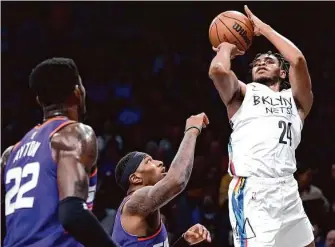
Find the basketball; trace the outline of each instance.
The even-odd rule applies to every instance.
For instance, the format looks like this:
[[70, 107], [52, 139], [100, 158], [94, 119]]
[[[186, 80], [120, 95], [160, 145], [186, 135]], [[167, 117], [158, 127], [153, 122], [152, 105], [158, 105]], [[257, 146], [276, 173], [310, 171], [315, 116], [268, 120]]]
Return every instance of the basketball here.
[[209, 38], [212, 46], [216, 47], [223, 42], [227, 42], [236, 45], [239, 50], [245, 51], [251, 46], [254, 34], [253, 31], [253, 26], [251, 22], [248, 17], [241, 13], [237, 11], [225, 11], [217, 16], [212, 22], [209, 29]]

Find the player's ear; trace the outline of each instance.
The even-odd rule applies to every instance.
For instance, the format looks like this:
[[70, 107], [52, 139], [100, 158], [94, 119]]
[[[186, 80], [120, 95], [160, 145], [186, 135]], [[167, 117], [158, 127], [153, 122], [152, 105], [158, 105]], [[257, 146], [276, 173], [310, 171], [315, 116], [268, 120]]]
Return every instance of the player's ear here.
[[76, 85], [75, 87], [74, 94], [79, 100], [81, 96], [81, 92], [79, 86], [79, 85]]
[[70, 104], [80, 104], [81, 100], [82, 94], [80, 90], [79, 85], [76, 85], [72, 95], [70, 98]]
[[281, 69], [280, 72], [280, 77], [281, 79], [285, 79], [287, 74], [285, 70]]
[[134, 185], [138, 185], [143, 183], [143, 179], [138, 176], [134, 173], [130, 175], [129, 179], [130, 183]]

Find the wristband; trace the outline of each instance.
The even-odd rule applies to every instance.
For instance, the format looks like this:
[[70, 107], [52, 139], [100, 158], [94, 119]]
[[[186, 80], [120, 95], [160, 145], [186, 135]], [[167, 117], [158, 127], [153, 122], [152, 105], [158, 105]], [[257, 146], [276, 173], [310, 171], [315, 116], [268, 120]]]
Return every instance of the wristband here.
[[184, 134], [191, 129], [195, 128], [196, 129], [199, 131], [199, 135], [201, 133], [201, 129], [195, 126], [192, 126], [188, 128], [184, 131]]

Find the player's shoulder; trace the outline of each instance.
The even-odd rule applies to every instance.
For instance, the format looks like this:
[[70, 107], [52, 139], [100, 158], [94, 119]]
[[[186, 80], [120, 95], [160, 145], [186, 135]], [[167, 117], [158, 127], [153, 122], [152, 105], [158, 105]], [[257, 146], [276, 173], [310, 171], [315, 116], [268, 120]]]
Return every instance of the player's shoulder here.
[[7, 147], [5, 151], [2, 153], [2, 157], [7, 156], [10, 154], [14, 146], [15, 145], [10, 145], [12, 146]]
[[12, 150], [14, 146], [13, 144], [12, 146], [10, 146], [2, 153], [0, 163], [1, 161], [1, 167], [4, 167], [7, 161]]
[[93, 130], [90, 126], [77, 122], [68, 125], [61, 129], [56, 133], [52, 137], [50, 141], [51, 146], [52, 150], [52, 155], [56, 161], [62, 153], [68, 155], [72, 155], [80, 159], [83, 163], [87, 165], [89, 169], [93, 168], [97, 160], [98, 152], [96, 136]]
[[59, 144], [64, 145], [68, 147], [73, 146], [77, 146], [78, 142], [82, 143], [86, 143], [89, 144], [93, 142], [96, 142], [96, 136], [94, 130], [88, 125], [78, 122], [74, 122], [72, 123], [67, 125], [55, 133], [54, 134], [51, 139], [51, 143], [53, 147], [59, 147]]
[[86, 137], [90, 137], [95, 136], [95, 133], [93, 129], [88, 125], [78, 122], [72, 122], [61, 129], [55, 133], [55, 136], [60, 135], [64, 135], [68, 136], [79, 137], [84, 135]]
[[148, 198], [148, 195], [153, 186], [145, 186], [137, 190], [130, 195], [126, 198], [125, 199], [123, 208], [123, 212], [127, 214], [133, 215], [137, 215], [139, 214], [139, 210], [144, 208], [142, 206]]

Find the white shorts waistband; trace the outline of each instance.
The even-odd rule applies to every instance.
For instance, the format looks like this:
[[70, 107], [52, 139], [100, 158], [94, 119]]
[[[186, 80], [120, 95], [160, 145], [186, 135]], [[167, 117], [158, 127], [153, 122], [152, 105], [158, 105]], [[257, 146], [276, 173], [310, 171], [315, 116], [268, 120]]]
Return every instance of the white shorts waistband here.
[[295, 181], [295, 179], [293, 175], [289, 175], [289, 176], [275, 178], [271, 178], [253, 177], [240, 177], [234, 176], [233, 179], [234, 180], [244, 179], [248, 184], [254, 184], [263, 185], [261, 184], [267, 185], [271, 185], [286, 184]]

